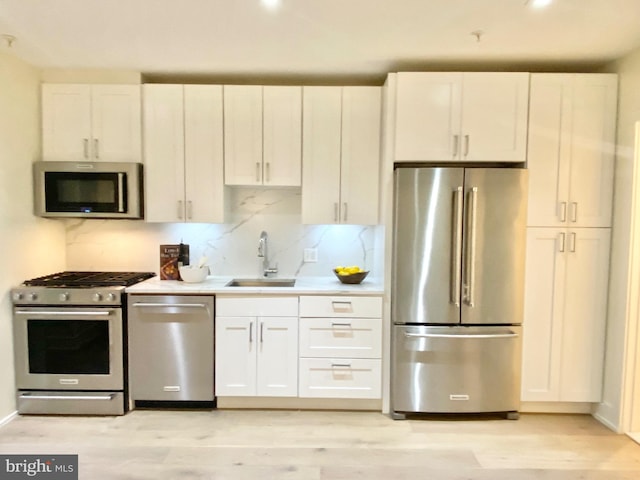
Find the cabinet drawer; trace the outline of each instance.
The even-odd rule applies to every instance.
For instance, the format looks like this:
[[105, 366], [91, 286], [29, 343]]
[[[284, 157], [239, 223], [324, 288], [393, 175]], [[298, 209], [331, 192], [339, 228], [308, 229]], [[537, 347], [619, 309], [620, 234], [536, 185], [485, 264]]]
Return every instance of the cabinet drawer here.
[[303, 318], [300, 323], [300, 329], [299, 348], [301, 357], [330, 357], [381, 358], [381, 318], [369, 319], [355, 318], [351, 319], [319, 318]]
[[298, 317], [298, 297], [224, 297], [216, 296], [216, 316], [277, 316]]
[[363, 398], [376, 399], [381, 397], [381, 360], [363, 359], [345, 359], [335, 358], [331, 359], [301, 358], [299, 376], [299, 397], [308, 398]]
[[300, 296], [300, 317], [346, 317], [379, 318], [382, 316], [382, 297], [360, 297], [338, 296]]

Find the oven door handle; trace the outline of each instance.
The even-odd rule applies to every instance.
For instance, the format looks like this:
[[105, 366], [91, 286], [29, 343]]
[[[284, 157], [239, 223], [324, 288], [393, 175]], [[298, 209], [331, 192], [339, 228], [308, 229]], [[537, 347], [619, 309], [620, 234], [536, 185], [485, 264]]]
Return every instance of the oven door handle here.
[[23, 394], [18, 398], [26, 400], [80, 400], [111, 401], [115, 396], [115, 394], [97, 395], [66, 395], [68, 396], [60, 395], [39, 395]]
[[98, 311], [79, 311], [75, 310], [67, 311], [57, 311], [35, 310], [16, 310], [14, 313], [24, 315], [36, 315], [59, 316], [69, 317], [72, 316], [109, 316], [114, 310]]

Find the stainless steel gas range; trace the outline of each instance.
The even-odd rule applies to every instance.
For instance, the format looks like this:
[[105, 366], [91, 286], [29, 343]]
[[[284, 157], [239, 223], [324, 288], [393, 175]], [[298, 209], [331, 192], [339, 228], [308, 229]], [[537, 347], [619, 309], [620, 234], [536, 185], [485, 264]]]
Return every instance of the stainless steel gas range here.
[[127, 411], [126, 378], [126, 300], [125, 288], [155, 275], [150, 272], [81, 272], [67, 271], [25, 281], [21, 286], [12, 289], [15, 363], [18, 412], [22, 414], [63, 414], [122, 415]]

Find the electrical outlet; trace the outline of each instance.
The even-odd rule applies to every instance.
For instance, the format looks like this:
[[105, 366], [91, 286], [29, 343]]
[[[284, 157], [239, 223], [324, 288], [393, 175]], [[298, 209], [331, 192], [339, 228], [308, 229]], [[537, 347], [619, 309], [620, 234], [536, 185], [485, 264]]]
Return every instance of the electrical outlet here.
[[305, 263], [315, 263], [318, 261], [317, 248], [305, 248], [304, 251], [304, 255], [303, 259]]

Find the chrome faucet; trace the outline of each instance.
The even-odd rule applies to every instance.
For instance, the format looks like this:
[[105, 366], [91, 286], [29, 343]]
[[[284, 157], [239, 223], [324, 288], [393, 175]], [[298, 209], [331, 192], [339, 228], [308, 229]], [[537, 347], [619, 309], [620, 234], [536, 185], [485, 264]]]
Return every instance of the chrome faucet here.
[[268, 251], [268, 241], [267, 243], [268, 236], [266, 231], [262, 231], [260, 237], [258, 247], [258, 257], [263, 257], [263, 276], [267, 278], [270, 274], [274, 275], [278, 273], [277, 264], [274, 268], [269, 266]]

